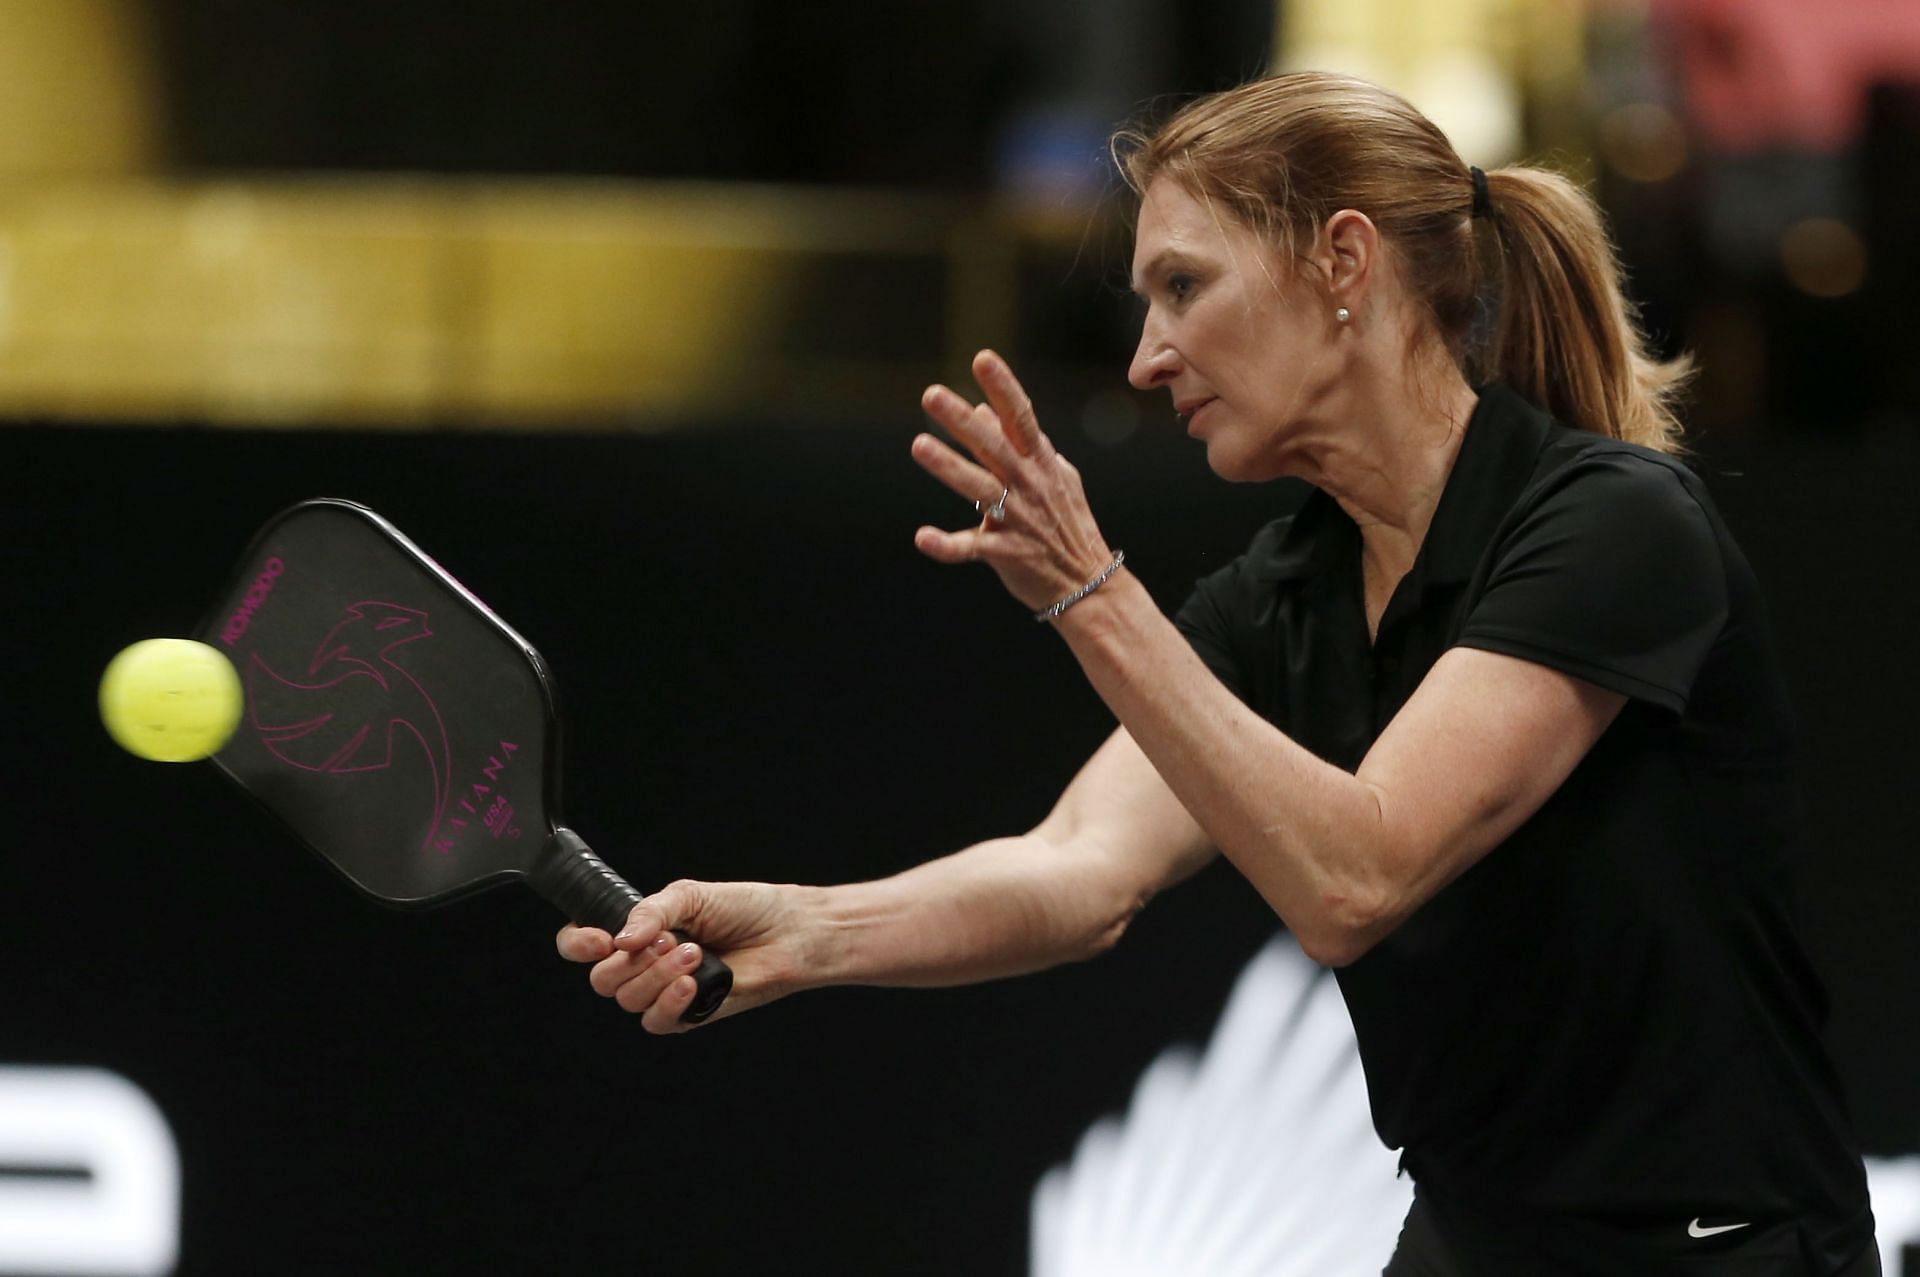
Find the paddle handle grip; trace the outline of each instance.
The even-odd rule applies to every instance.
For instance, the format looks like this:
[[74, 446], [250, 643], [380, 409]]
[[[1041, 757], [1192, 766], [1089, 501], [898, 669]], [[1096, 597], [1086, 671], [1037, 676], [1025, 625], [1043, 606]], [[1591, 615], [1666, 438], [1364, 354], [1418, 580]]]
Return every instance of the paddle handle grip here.
[[[534, 888], [575, 922], [616, 933], [624, 927], [632, 907], [644, 897], [604, 863], [575, 831], [558, 826], [546, 841], [528, 879]], [[688, 1023], [700, 1023], [716, 1011], [732, 988], [733, 974], [723, 961], [703, 949], [701, 966], [693, 973], [698, 987], [694, 999], [680, 1019]]]

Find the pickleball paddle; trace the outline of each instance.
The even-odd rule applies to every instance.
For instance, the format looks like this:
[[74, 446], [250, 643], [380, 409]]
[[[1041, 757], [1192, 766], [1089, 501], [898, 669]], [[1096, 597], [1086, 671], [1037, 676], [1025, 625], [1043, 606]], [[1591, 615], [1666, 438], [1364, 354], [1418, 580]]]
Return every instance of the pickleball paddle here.
[[[212, 761], [359, 889], [382, 903], [428, 908], [506, 881], [521, 880], [577, 922], [617, 932], [641, 896], [560, 820], [560, 715], [551, 673], [537, 650], [392, 525], [355, 502], [323, 499], [299, 503], [261, 529], [196, 637], [226, 653], [240, 674], [246, 697], [240, 727]], [[700, 990], [682, 1019], [699, 1023], [715, 1011], [731, 989], [732, 973], [708, 953], [695, 975]]]

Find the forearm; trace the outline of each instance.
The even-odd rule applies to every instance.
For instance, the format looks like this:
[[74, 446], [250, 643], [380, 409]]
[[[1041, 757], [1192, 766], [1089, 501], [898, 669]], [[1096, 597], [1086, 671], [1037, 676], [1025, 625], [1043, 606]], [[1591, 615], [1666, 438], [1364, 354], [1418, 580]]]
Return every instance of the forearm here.
[[1093, 685], [1205, 832], [1314, 955], [1335, 961], [1354, 932], [1374, 927], [1392, 894], [1393, 854], [1377, 791], [1352, 774], [1324, 762], [1246, 707], [1213, 677], [1132, 575], [1123, 573], [1056, 623]]
[[[1002, 519], [990, 507], [980, 525], [953, 532], [924, 526], [915, 533], [919, 550], [941, 563], [987, 563], [1022, 604], [1035, 609], [1069, 597], [1077, 602], [1052, 621], [1115, 716], [1155, 790], [1251, 881], [1314, 957], [1331, 964], [1350, 963], [1540, 809], [1619, 714], [1628, 695], [1546, 663], [1456, 645], [1440, 656], [1374, 740], [1353, 774], [1325, 763], [1232, 696], [1201, 662], [1130, 573], [1110, 575], [1119, 564], [1088, 511], [1080, 477], [1041, 432], [1030, 400], [1002, 359], [982, 351], [973, 368], [989, 402], [974, 406], [944, 387], [929, 388], [922, 405], [974, 455], [970, 462], [928, 434], [915, 439], [914, 458], [963, 499], [1003, 492], [1019, 496]], [[1175, 370], [1176, 359], [1151, 375], [1159, 383]]]
[[1142, 893], [1102, 867], [1086, 850], [1053, 842], [1038, 831], [1026, 835], [990, 840], [879, 881], [810, 890], [808, 906], [817, 943], [810, 983], [933, 987], [961, 984], [1016, 975], [1094, 956], [1115, 942], [1144, 900]]

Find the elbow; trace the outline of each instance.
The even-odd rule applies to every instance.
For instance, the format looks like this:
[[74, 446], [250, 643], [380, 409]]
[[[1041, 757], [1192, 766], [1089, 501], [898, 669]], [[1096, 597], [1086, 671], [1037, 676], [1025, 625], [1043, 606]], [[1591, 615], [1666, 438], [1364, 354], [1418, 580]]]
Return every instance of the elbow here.
[[1097, 893], [1105, 898], [1103, 904], [1086, 916], [1069, 946], [1071, 961], [1086, 961], [1102, 956], [1117, 946], [1135, 918], [1155, 894], [1149, 890], [1123, 890]]
[[1084, 961], [1099, 957], [1116, 947], [1134, 919], [1147, 902], [1145, 896], [1135, 896], [1123, 901], [1117, 908], [1107, 911], [1103, 918], [1084, 938], [1079, 947], [1079, 959]]
[[1338, 969], [1353, 965], [1371, 949], [1373, 941], [1354, 933], [1332, 933], [1321, 929], [1311, 934], [1297, 932], [1296, 937], [1307, 956], [1321, 966]]
[[1365, 848], [1365, 854], [1348, 857], [1338, 868], [1330, 867], [1321, 881], [1320, 907], [1293, 929], [1306, 954], [1317, 963], [1330, 968], [1343, 968], [1358, 962], [1412, 911], [1403, 868], [1407, 860], [1402, 843], [1390, 835], [1381, 790], [1369, 784], [1365, 791], [1369, 797], [1367, 835], [1349, 843]]
[[1383, 900], [1348, 895], [1329, 899], [1321, 916], [1304, 925], [1294, 927], [1294, 934], [1308, 957], [1320, 965], [1336, 969], [1350, 966], [1368, 953], [1393, 927], [1395, 920]]

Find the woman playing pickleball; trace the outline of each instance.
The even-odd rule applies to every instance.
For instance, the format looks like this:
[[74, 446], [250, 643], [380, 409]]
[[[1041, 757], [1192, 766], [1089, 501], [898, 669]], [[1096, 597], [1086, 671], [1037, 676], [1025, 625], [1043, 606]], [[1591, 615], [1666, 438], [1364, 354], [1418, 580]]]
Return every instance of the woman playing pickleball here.
[[1417, 1185], [1390, 1274], [1877, 1274], [1862, 1168], [1819, 1032], [1824, 999], [1792, 927], [1786, 880], [1796, 821], [1787, 703], [1754, 576], [1697, 479], [1680, 462], [1671, 400], [1682, 369], [1654, 361], [1632, 318], [1599, 212], [1575, 186], [1541, 169], [1470, 170], [1435, 127], [1395, 95], [1351, 78], [1295, 73], [1194, 102], [1150, 136], [1123, 135], [1117, 150], [1140, 201], [1132, 283], [1148, 306], [1130, 381], [1163, 389], [1224, 480], [1307, 479], [1312, 492], [1166, 618], [1100, 532], [1074, 468], [1055, 450], [1011, 369], [990, 352], [973, 363], [984, 402], [933, 386], [922, 405], [965, 451], [920, 435], [914, 459], [983, 515], [957, 532], [922, 527], [915, 544], [935, 561], [988, 564], [1018, 601], [1057, 631], [1120, 723], [1039, 826], [873, 883], [836, 887], [677, 883], [639, 905], [622, 936], [568, 927], [559, 947], [652, 1032], [674, 1032], [693, 985], [663, 927], [701, 936], [737, 975], [721, 1017], [805, 988], [836, 984], [950, 984], [1036, 970], [1111, 947], [1144, 903], [1221, 853], [1253, 884], [1313, 958], [1336, 969], [1356, 1030], [1377, 1131]]

